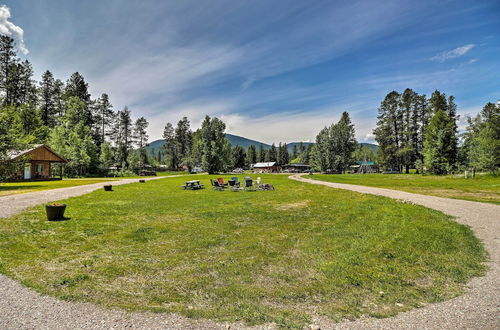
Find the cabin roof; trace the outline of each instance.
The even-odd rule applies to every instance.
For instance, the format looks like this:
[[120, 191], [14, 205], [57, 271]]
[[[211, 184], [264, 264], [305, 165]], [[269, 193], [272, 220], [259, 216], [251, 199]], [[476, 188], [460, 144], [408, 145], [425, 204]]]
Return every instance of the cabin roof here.
[[36, 144], [32, 147], [24, 150], [14, 150], [7, 153], [8, 159], [11, 160], [15, 160], [34, 152], [36, 150], [42, 148], [46, 149], [48, 151], [58, 158], [60, 162], [67, 162], [63, 157], [59, 155], [50, 148], [47, 146], [43, 144]]
[[259, 162], [261, 163], [256, 163], [254, 166], [254, 168], [262, 168], [271, 167], [275, 166], [276, 162]]

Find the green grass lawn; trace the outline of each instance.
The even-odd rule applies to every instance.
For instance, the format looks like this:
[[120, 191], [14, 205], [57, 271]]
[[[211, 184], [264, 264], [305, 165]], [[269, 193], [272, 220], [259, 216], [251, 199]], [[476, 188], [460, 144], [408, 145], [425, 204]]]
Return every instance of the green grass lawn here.
[[[119, 177], [115, 178], [111, 177], [99, 178], [65, 178], [59, 181], [47, 181], [25, 182], [18, 182], [0, 183], [0, 197], [3, 196], [22, 193], [45, 190], [77, 186], [115, 180], [135, 178], [145, 178], [140, 176], [135, 176], [131, 177]], [[186, 174], [183, 172], [157, 172], [157, 176], [180, 175]]]
[[0, 220], [0, 271], [39, 292], [70, 301], [90, 302], [107, 307], [118, 307], [133, 311], [178, 312], [189, 317], [260, 324], [274, 322], [281, 327], [303, 328], [316, 315], [327, 316], [335, 320], [365, 316], [385, 317], [429, 303], [445, 300], [460, 294], [468, 280], [485, 272], [485, 252], [482, 245], [467, 226], [456, 223], [440, 212], [384, 198], [292, 181], [285, 176], [261, 175], [264, 181], [275, 185], [276, 191], [216, 191], [210, 190], [186, 191], [180, 188], [184, 181], [195, 178], [208, 185], [210, 176], [199, 175], [192, 177], [181, 177], [114, 187], [114, 192], [96, 191], [90, 194], [66, 200], [68, 221], [46, 222], [43, 206], [32, 208], [17, 216]]
[[351, 174], [335, 175], [329, 175], [315, 174], [309, 178], [326, 181], [368, 186], [400, 190], [414, 193], [466, 200], [500, 204], [500, 176], [485, 175], [483, 176], [477, 176], [473, 179], [466, 179], [462, 177], [421, 175], [411, 174], [371, 174], [355, 175]]

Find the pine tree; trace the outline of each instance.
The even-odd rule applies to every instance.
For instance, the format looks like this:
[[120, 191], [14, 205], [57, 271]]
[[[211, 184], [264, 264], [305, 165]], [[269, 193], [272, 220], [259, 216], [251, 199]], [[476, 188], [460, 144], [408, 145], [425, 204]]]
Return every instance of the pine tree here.
[[13, 75], [11, 71], [16, 69], [18, 60], [15, 53], [14, 48], [14, 39], [8, 36], [4, 35], [0, 35], [0, 91], [3, 96], [2, 104], [5, 106], [10, 104], [11, 98], [10, 92], [11, 90], [10, 85], [10, 81], [14, 75]]
[[243, 168], [245, 167], [245, 163], [246, 155], [244, 148], [238, 145], [237, 145], [233, 148], [232, 153], [232, 162], [233, 168]]
[[277, 152], [275, 144], [273, 143], [268, 153], [268, 159], [266, 159], [266, 161], [271, 162], [276, 162], [277, 160]]
[[401, 141], [401, 133], [403, 132], [401, 111], [399, 110], [400, 94], [395, 91], [390, 92], [382, 102], [378, 110], [379, 114], [376, 129], [374, 130], [375, 138], [379, 146], [378, 151], [378, 162], [382, 167], [401, 170], [401, 161], [399, 152]]
[[178, 147], [175, 138], [175, 131], [171, 123], [167, 123], [164, 129], [163, 134], [163, 139], [165, 140], [164, 149], [164, 153], [168, 162], [170, 170], [178, 170], [180, 162], [178, 151]]
[[95, 118], [96, 125], [98, 128], [99, 142], [103, 144], [106, 140], [106, 136], [110, 134], [109, 129], [110, 131], [110, 126], [113, 121], [114, 113], [112, 109], [113, 107], [109, 100], [109, 96], [105, 93], [103, 93], [96, 103], [94, 118]]
[[263, 144], [260, 144], [259, 149], [257, 156], [257, 162], [264, 162], [266, 159], [266, 152], [264, 148]]
[[248, 149], [247, 148], [246, 165], [248, 165], [255, 164], [257, 161], [257, 154], [255, 145], [250, 145]]
[[298, 153], [297, 146], [295, 143], [293, 146], [291, 157], [292, 159], [296, 159], [298, 157]]
[[192, 149], [193, 141], [193, 134], [190, 127], [190, 123], [187, 117], [183, 117], [178, 123], [175, 130], [175, 141], [179, 159], [185, 166], [186, 160], [185, 162], [186, 158], [190, 157]]
[[[133, 122], [131, 118], [130, 111], [126, 106], [122, 111], [118, 111], [117, 116], [113, 130], [113, 139], [117, 149], [117, 159], [123, 166], [123, 167], [128, 169], [129, 165], [128, 159], [129, 153], [132, 148], [134, 140], [133, 137]], [[85, 119], [82, 120], [85, 122]]]
[[84, 120], [84, 124], [92, 128], [94, 122], [92, 114], [90, 107], [91, 100], [90, 95], [88, 91], [88, 85], [85, 81], [82, 75], [75, 71], [68, 80], [65, 87], [64, 96], [66, 100], [72, 97], [76, 97], [86, 104], [80, 117]]
[[136, 140], [136, 144], [138, 148], [139, 163], [139, 167], [143, 167], [141, 166], [148, 163], [148, 159], [145, 147], [147, 143], [149, 137], [147, 133], [147, 128], [149, 125], [148, 121], [144, 117], [140, 117], [135, 121], [134, 128], [134, 136]]
[[42, 81], [40, 84], [40, 98], [41, 118], [44, 124], [45, 125], [52, 128], [56, 125], [55, 117], [56, 113], [56, 106], [54, 98], [55, 80], [52, 73], [47, 70], [42, 76]]

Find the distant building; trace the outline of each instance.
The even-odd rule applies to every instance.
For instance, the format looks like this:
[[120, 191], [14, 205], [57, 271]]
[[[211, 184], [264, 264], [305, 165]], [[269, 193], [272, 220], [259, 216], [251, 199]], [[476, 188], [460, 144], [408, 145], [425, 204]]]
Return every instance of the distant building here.
[[277, 163], [275, 162], [261, 162], [263, 163], [258, 163], [254, 164], [253, 168], [253, 172], [256, 173], [272, 173], [279, 172], [281, 168], [275, 164]]
[[7, 161], [25, 161], [23, 170], [20, 170], [11, 180], [27, 181], [62, 180], [62, 166], [61, 166], [58, 178], [52, 177], [52, 164], [58, 163], [63, 164], [67, 162], [64, 158], [60, 156], [47, 146], [42, 144], [39, 144], [29, 149], [15, 152], [11, 152], [8, 154], [9, 158]]
[[283, 165], [282, 168], [283, 172], [292, 173], [301, 173], [306, 172], [311, 170], [311, 166], [307, 164], [304, 164], [299, 163], [295, 164], [291, 164]]
[[380, 170], [378, 170], [378, 166], [372, 161], [357, 161], [355, 165], [351, 165], [350, 167], [352, 172], [355, 173], [363, 174], [368, 173], [376, 173]]

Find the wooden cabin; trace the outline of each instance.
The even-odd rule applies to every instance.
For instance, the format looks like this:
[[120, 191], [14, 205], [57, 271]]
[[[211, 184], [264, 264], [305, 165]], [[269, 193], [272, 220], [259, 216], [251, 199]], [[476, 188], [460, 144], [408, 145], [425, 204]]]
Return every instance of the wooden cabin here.
[[63, 164], [67, 162], [64, 158], [60, 156], [47, 146], [42, 144], [39, 144], [29, 149], [17, 152], [13, 152], [9, 154], [9, 160], [14, 161], [25, 160], [24, 167], [11, 179], [15, 181], [33, 181], [56, 180], [62, 180], [62, 165], [60, 168], [59, 177], [52, 177], [52, 165], [55, 163]]
[[260, 162], [262, 163], [257, 163], [253, 165], [253, 172], [256, 173], [275, 173], [280, 171], [281, 169], [280, 167], [276, 165], [276, 162]]

